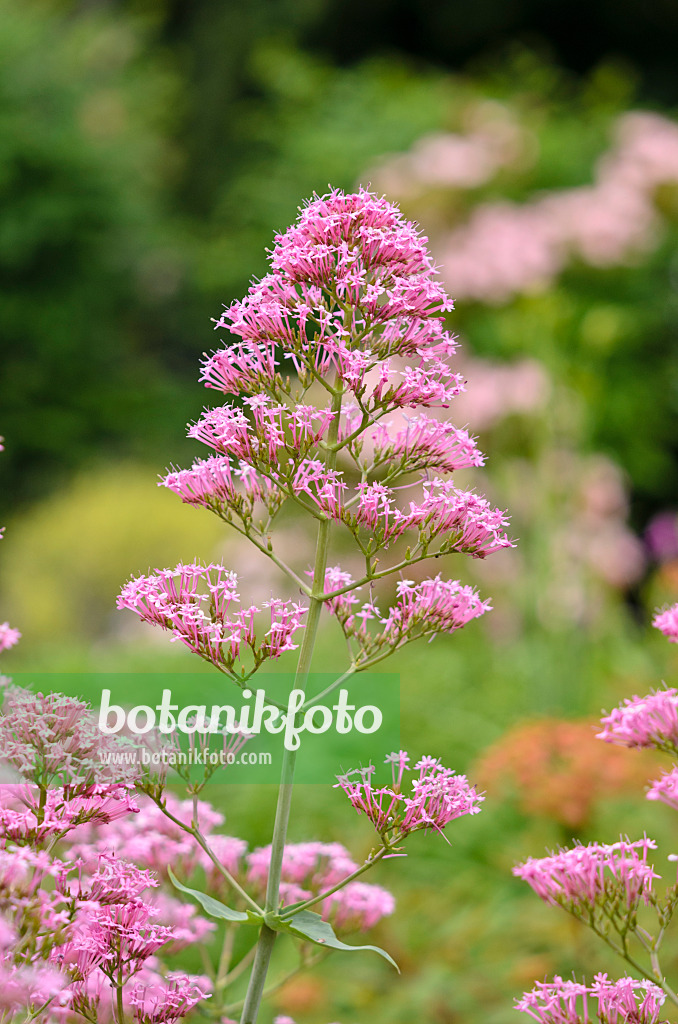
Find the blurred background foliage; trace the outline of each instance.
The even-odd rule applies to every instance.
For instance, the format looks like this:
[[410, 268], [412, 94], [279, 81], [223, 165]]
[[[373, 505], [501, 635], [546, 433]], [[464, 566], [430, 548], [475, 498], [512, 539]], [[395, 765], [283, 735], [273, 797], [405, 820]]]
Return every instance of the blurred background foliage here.
[[[3, 659], [3, 671], [196, 670], [189, 656], [114, 612], [114, 596], [127, 575], [192, 557], [222, 557], [248, 578], [252, 597], [268, 595], [278, 582], [219, 525], [155, 487], [158, 472], [199, 455], [183, 428], [209, 399], [197, 382], [200, 354], [221, 342], [209, 321], [266, 269], [265, 248], [311, 192], [370, 183], [423, 225], [457, 306], [449, 321], [462, 339], [460, 365], [470, 384], [451, 415], [479, 435], [489, 465], [463, 479], [511, 511], [518, 548], [481, 563], [448, 565], [493, 598], [494, 612], [458, 636], [408, 650], [401, 659], [403, 745], [470, 771], [488, 791], [484, 813], [450, 831], [452, 848], [434, 837], [414, 837], [409, 861], [382, 866], [375, 881], [393, 887], [400, 908], [374, 937], [402, 963], [401, 980], [367, 958], [346, 971], [341, 959], [281, 989], [276, 1007], [306, 1022], [510, 1021], [512, 999], [547, 973], [618, 968], [582, 931], [541, 905], [509, 874], [513, 862], [575, 838], [611, 841], [622, 832], [658, 835], [661, 873], [674, 846], [671, 813], [643, 801], [643, 783], [659, 766], [587, 740], [600, 708], [678, 677], [675, 651], [647, 628], [653, 607], [678, 598], [678, 128], [677, 7], [669, 1], [480, 3], [329, 0], [124, 0], [119, 1], [0, 0], [0, 425], [8, 448], [0, 460], [0, 521], [9, 526], [0, 554], [0, 615], [22, 630], [25, 639]], [[299, 798], [292, 838], [335, 838], [366, 854], [371, 837], [336, 795], [311, 787]], [[230, 830], [267, 843], [273, 791], [263, 786], [214, 790]], [[341, 663], [341, 642], [329, 628], [321, 637], [320, 661]], [[284, 544], [303, 563], [307, 539], [287, 522]], [[205, 667], [205, 694], [221, 686]]]

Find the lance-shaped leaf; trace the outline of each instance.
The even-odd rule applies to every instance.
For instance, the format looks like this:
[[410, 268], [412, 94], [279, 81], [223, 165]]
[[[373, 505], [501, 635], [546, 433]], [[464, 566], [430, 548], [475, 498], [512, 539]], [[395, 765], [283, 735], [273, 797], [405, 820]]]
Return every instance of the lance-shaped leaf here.
[[372, 945], [365, 945], [357, 946], [345, 943], [338, 938], [329, 922], [323, 920], [321, 916], [311, 911], [303, 910], [288, 918], [283, 918], [278, 915], [267, 915], [266, 922], [273, 930], [287, 932], [301, 939], [308, 941], [325, 948], [352, 952], [357, 951], [374, 951], [385, 959], [400, 973], [397, 965], [388, 953], [379, 947]]
[[209, 895], [185, 886], [177, 880], [171, 869], [168, 867], [168, 875], [174, 887], [192, 897], [198, 901], [208, 915], [216, 918], [234, 922], [258, 925], [263, 922], [263, 917], [249, 910], [245, 912], [234, 910]]

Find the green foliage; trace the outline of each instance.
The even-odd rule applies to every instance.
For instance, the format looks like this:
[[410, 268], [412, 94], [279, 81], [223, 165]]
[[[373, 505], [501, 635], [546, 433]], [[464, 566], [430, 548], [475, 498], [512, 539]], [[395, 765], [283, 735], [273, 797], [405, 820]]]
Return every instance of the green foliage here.
[[178, 162], [167, 137], [177, 106], [178, 83], [162, 54], [148, 55], [145, 26], [130, 20], [92, 13], [61, 19], [36, 3], [17, 4], [3, 0], [0, 4], [0, 183], [4, 197], [0, 231], [2, 354], [0, 394], [4, 435], [12, 438], [2, 471], [9, 492], [44, 491], [46, 479], [62, 477], [104, 442], [141, 453], [147, 450], [146, 438], [163, 426], [153, 418], [181, 394], [155, 350], [160, 336], [153, 326], [157, 305], [168, 301], [181, 283], [182, 265], [162, 201]]
[[386, 960], [400, 973], [398, 966], [389, 954], [385, 950], [373, 945], [356, 945], [344, 943], [336, 935], [330, 923], [323, 920], [319, 914], [306, 910], [290, 914], [284, 918], [278, 915], [267, 915], [266, 922], [274, 930], [286, 932], [296, 937], [324, 948], [345, 951], [374, 951]]
[[319, 59], [278, 43], [266, 42], [256, 47], [251, 57], [250, 78], [254, 95], [245, 98], [231, 111], [230, 142], [241, 157], [220, 188], [206, 233], [200, 235], [196, 264], [200, 291], [214, 294], [216, 303], [244, 291], [250, 278], [266, 271], [265, 252], [275, 230], [282, 230], [295, 216], [301, 199], [333, 187], [350, 188], [374, 157], [408, 147], [418, 135], [431, 130], [445, 117], [455, 91], [455, 83], [436, 72], [417, 73], [405, 62], [372, 60], [353, 68], [339, 69]]
[[249, 910], [245, 912], [232, 909], [207, 894], [185, 886], [179, 882], [170, 867], [168, 873], [170, 880], [175, 888], [195, 899], [202, 907], [208, 915], [217, 919], [240, 923], [248, 923], [252, 925], [261, 925], [263, 917], [255, 914]]

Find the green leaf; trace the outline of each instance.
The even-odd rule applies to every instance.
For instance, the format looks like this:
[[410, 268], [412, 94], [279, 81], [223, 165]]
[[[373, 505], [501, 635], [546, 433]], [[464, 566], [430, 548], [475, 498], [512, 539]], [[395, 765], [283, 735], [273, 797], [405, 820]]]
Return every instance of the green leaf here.
[[209, 916], [234, 922], [254, 924], [258, 925], [263, 922], [263, 917], [251, 911], [243, 912], [234, 910], [209, 895], [185, 886], [177, 880], [172, 870], [168, 867], [168, 875], [173, 885], [179, 890], [196, 899]]
[[266, 915], [266, 923], [274, 930], [287, 932], [306, 941], [310, 941], [319, 946], [346, 951], [374, 951], [385, 959], [400, 973], [398, 966], [388, 953], [379, 947], [372, 945], [355, 946], [345, 943], [338, 938], [329, 922], [323, 920], [321, 916], [311, 911], [306, 910], [298, 912], [289, 918], [282, 918], [278, 915]]

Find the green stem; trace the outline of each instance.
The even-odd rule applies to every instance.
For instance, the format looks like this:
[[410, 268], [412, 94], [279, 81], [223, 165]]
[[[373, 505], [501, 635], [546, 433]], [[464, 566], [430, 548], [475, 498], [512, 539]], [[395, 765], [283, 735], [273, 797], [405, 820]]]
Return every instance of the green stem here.
[[323, 690], [314, 696], [308, 699], [299, 709], [300, 713], [316, 705], [324, 697], [335, 690], [339, 686], [357, 672], [356, 665], [351, 665], [346, 671]]
[[228, 870], [221, 863], [209, 846], [199, 829], [195, 826], [189, 826], [171, 813], [158, 797], [148, 790], [144, 790], [167, 818], [188, 834], [192, 836], [208, 856], [216, 868], [229, 883], [250, 906], [257, 914], [262, 914], [262, 910], [242, 887]]
[[[284, 851], [290, 814], [296, 758], [296, 751], [284, 749], [280, 785], [271, 848], [271, 857], [267, 885], [265, 909], [267, 913], [277, 913]], [[318, 528], [312, 592], [293, 688], [305, 691], [312, 660], [324, 596], [324, 585], [329, 543], [330, 521], [320, 521]], [[258, 1014], [276, 936], [276, 932], [263, 923], [260, 933], [251, 975], [241, 1017], [241, 1024], [255, 1024]], [[336, 392], [332, 400], [332, 411], [336, 414], [330, 426], [327, 440], [330, 446], [337, 442], [342, 399], [342, 392]], [[336, 468], [337, 454], [329, 448], [326, 458], [326, 468], [330, 472]]]
[[124, 1024], [125, 1018], [124, 1014], [123, 995], [123, 975], [122, 964], [121, 964], [118, 971], [118, 976], [116, 984], [116, 995], [117, 1017], [118, 1024]]

